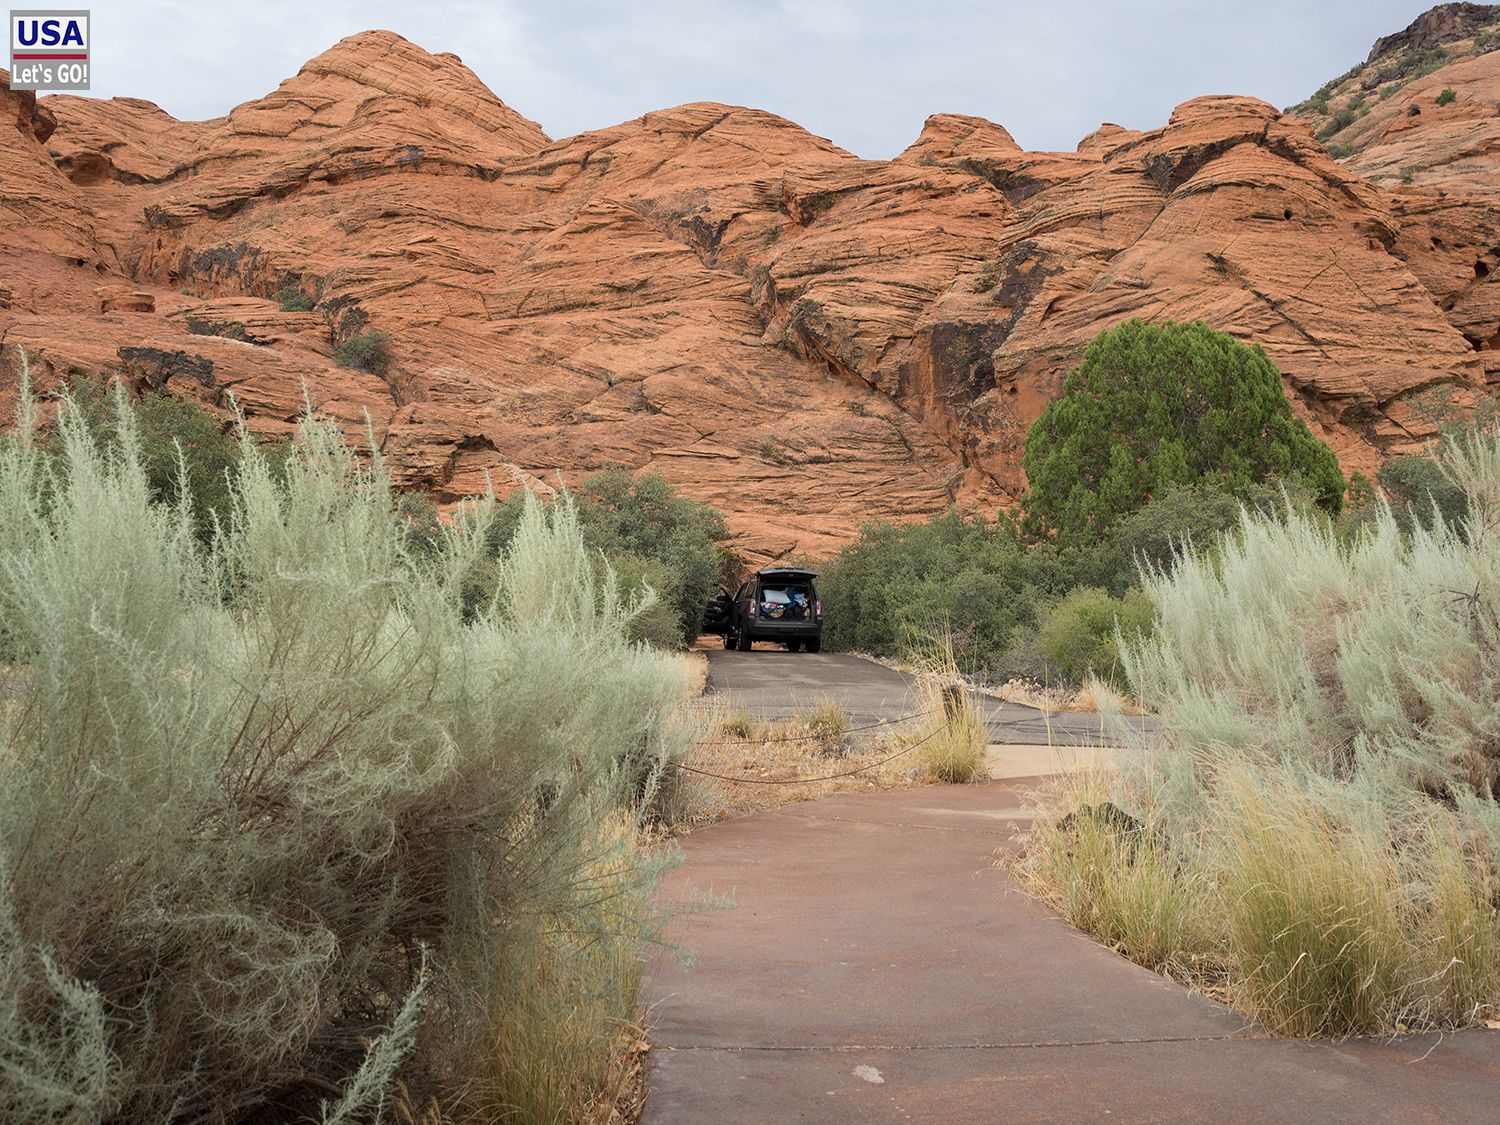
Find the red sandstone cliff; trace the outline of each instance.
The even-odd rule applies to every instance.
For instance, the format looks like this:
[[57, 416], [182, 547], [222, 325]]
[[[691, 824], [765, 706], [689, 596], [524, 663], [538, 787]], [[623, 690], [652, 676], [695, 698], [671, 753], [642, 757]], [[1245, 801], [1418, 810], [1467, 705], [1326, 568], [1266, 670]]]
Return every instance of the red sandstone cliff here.
[[[147, 102], [0, 94], [0, 250], [0, 410], [9, 408], [23, 347], [43, 387], [72, 370], [114, 371], [223, 404], [232, 393], [259, 430], [289, 427], [304, 399], [362, 432], [366, 414], [399, 480], [450, 501], [517, 466], [539, 479], [570, 478], [613, 461], [658, 468], [688, 492], [722, 507], [747, 553], [828, 552], [866, 518], [925, 515], [955, 500], [995, 507], [1023, 488], [1017, 462], [1026, 429], [1094, 333], [1126, 317], [1200, 318], [1263, 346], [1284, 372], [1292, 399], [1349, 466], [1366, 468], [1425, 434], [1408, 396], [1442, 382], [1473, 390], [1500, 379], [1500, 292], [1489, 277], [1500, 245], [1500, 53], [1452, 58], [1353, 122], [1336, 161], [1300, 117], [1248, 98], [1198, 98], [1147, 134], [1105, 125], [1069, 153], [1027, 153], [996, 123], [939, 114], [895, 161], [864, 161], [772, 114], [722, 105], [691, 104], [559, 142], [504, 105], [453, 55], [432, 56], [390, 32], [370, 32], [339, 42], [270, 95], [209, 122], [178, 122]], [[335, 365], [335, 345], [368, 326], [391, 333], [394, 363], [384, 378]], [[270, 295], [292, 277], [319, 300], [311, 312], [284, 313]], [[1432, 105], [1431, 85], [1460, 91], [1453, 103]]]

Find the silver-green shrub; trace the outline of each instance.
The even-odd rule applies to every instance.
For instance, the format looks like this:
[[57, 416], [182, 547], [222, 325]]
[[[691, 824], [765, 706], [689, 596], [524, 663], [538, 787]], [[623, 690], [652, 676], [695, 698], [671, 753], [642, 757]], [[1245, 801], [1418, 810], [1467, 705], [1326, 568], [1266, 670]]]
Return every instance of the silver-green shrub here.
[[[1496, 916], [1500, 830], [1500, 437], [1472, 435], [1449, 450], [1443, 461], [1467, 497], [1465, 524], [1403, 527], [1385, 505], [1353, 542], [1341, 542], [1325, 521], [1293, 511], [1278, 521], [1251, 514], [1210, 554], [1189, 556], [1168, 571], [1149, 571], [1142, 582], [1158, 613], [1155, 632], [1121, 645], [1131, 685], [1160, 716], [1160, 737], [1134, 737], [1105, 793], [1076, 787], [1059, 811], [1086, 810], [1040, 828], [1026, 871], [1067, 914], [1148, 963], [1224, 988], [1247, 1013], [1288, 1034], [1341, 1034], [1464, 1025], [1500, 1005], [1500, 926]], [[1105, 797], [1130, 816], [1113, 820], [1097, 810]]]
[[486, 605], [464, 607], [464, 579], [484, 552], [493, 500], [474, 504], [442, 531], [442, 550], [414, 553], [377, 456], [358, 458], [329, 424], [304, 421], [297, 456], [275, 470], [246, 435], [231, 483], [233, 510], [205, 547], [189, 509], [152, 503], [126, 408], [118, 451], [102, 450], [65, 410], [60, 422], [61, 457], [38, 452], [29, 397], [15, 433], [0, 439], [0, 1119], [52, 1121], [376, 1120], [397, 1096], [421, 1107], [485, 1098], [468, 1080], [495, 1067], [496, 1030], [532, 983], [526, 976], [561, 933], [571, 948], [619, 949], [590, 963], [629, 966], [652, 923], [638, 912], [653, 875], [618, 822], [643, 806], [682, 737], [674, 718], [683, 691], [678, 663], [623, 639], [637, 605], [622, 604], [584, 545], [571, 507], [528, 505]]

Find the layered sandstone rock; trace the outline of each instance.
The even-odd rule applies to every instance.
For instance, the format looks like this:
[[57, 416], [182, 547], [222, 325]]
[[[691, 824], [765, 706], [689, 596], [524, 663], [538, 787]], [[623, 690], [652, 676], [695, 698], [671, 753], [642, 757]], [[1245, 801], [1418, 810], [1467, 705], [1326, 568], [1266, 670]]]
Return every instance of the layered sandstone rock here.
[[[1182, 105], [1164, 128], [1142, 133], [1104, 125], [1069, 153], [1026, 153], [994, 122], [939, 114], [895, 161], [864, 161], [772, 114], [696, 103], [557, 142], [492, 95], [454, 55], [430, 55], [388, 31], [343, 40], [269, 95], [210, 122], [179, 123], [148, 102], [5, 94], [0, 121], [17, 123], [0, 156], [8, 293], [0, 293], [0, 408], [13, 396], [21, 347], [44, 388], [74, 369], [116, 373], [227, 406], [231, 393], [256, 429], [285, 431], [308, 400], [361, 435], [368, 423], [399, 481], [446, 500], [524, 476], [545, 486], [615, 463], [657, 468], [690, 493], [721, 506], [749, 557], [828, 553], [867, 519], [918, 517], [955, 502], [992, 510], [1019, 495], [1023, 435], [1093, 334], [1127, 317], [1199, 318], [1266, 347], [1296, 404], [1350, 467], [1367, 468], [1426, 433], [1407, 399], [1432, 384], [1483, 385], [1500, 314], [1472, 254], [1499, 246], [1487, 195], [1460, 190], [1461, 171], [1430, 187], [1332, 158], [1304, 124], [1250, 98], [1205, 98]], [[383, 378], [336, 365], [337, 345], [370, 328], [391, 334], [393, 363]], [[1461, 131], [1426, 134], [1427, 168], [1495, 169]], [[312, 312], [283, 312], [273, 295], [291, 285], [317, 300]], [[1461, 80], [1500, 94], [1490, 55]], [[1389, 136], [1420, 132], [1391, 117]]]
[[1500, 382], [1500, 286], [1494, 283], [1500, 263], [1500, 52], [1500, 6], [1457, 3], [1432, 8], [1400, 33], [1378, 40], [1368, 59], [1291, 112], [1314, 128], [1350, 171], [1381, 188], [1388, 199], [1397, 234], [1392, 252], [1407, 264], [1444, 316], [1474, 352], [1482, 383]]

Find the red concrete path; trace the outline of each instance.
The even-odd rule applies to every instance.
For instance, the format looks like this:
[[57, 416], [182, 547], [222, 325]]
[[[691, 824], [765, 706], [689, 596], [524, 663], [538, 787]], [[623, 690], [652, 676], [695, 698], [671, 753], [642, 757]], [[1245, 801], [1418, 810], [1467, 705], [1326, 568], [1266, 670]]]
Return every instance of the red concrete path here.
[[994, 862], [1025, 818], [1023, 781], [836, 797], [730, 821], [684, 840], [685, 863], [667, 883], [668, 898], [732, 894], [737, 906], [683, 918], [674, 934], [697, 955], [695, 967], [659, 956], [646, 984], [653, 1039], [645, 1125], [796, 1122], [1257, 1121], [1498, 1121], [1500, 1109], [1500, 1031], [1385, 1042], [1311, 1043], [1272, 1039], [1222, 1006], [1182, 989], [1094, 944], [1031, 899]]

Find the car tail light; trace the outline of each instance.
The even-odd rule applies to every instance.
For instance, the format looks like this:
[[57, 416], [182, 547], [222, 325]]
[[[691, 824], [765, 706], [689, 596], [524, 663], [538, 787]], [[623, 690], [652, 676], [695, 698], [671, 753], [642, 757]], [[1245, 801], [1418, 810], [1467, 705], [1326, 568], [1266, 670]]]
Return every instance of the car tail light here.
[[757, 617], [757, 606], [755, 600], [753, 599], [749, 602], [748, 615], [752, 618]]
[[821, 600], [815, 602], [815, 617], [817, 621], [821, 622], [823, 615]]

